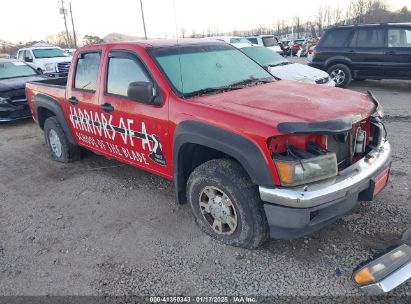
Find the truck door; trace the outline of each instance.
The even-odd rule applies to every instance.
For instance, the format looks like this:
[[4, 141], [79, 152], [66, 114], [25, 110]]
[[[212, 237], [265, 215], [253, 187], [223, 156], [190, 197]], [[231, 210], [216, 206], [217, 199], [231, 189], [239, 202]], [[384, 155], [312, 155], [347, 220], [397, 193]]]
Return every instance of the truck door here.
[[116, 158], [135, 166], [164, 175], [171, 175], [171, 146], [168, 134], [168, 109], [165, 100], [160, 104], [156, 105], [146, 100], [140, 99], [130, 95], [130, 87], [137, 85], [148, 86], [157, 96], [161, 95], [159, 88], [143, 62], [135, 52], [122, 50], [112, 50], [107, 53], [104, 70], [105, 74], [101, 87], [105, 89], [100, 95], [100, 107], [112, 124], [115, 132], [111, 138], [106, 138], [105, 143], [111, 155]]
[[407, 78], [411, 77], [411, 26], [387, 26], [387, 46], [385, 50], [384, 63], [384, 76], [397, 78], [402, 77]]
[[106, 127], [110, 123], [101, 119], [98, 97], [99, 91], [98, 81], [99, 75], [99, 68], [101, 60], [101, 50], [93, 50], [84, 52], [79, 54], [75, 62], [74, 70], [67, 85], [65, 114], [73, 135], [79, 144], [93, 150], [101, 152], [105, 151], [101, 143], [104, 134], [109, 132]]

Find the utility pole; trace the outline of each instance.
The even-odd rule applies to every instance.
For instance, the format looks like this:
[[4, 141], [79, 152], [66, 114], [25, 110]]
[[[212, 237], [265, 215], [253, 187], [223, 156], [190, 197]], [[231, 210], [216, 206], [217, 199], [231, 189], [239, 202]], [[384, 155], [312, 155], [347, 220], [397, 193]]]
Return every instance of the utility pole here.
[[143, 5], [142, 0], [140, 0], [140, 2], [141, 12], [143, 25], [145, 38], [147, 41], [147, 37], [145, 23], [143, 8]]
[[74, 48], [77, 48], [77, 39], [75, 29], [73, 17], [72, 10], [71, 1], [69, 4], [71, 20], [73, 32], [73, 41], [74, 39], [73, 44]]
[[63, 15], [64, 25], [65, 25], [66, 35], [67, 45], [70, 46], [71, 42], [70, 36], [67, 25], [66, 14], [67, 12], [64, 6], [64, 0], [61, 0], [61, 4], [60, 13], [61, 14]]

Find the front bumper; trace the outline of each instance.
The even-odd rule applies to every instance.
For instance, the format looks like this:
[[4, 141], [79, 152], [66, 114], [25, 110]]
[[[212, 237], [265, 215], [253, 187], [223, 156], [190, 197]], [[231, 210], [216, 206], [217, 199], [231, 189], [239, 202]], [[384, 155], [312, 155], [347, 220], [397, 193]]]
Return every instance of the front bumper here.
[[260, 197], [265, 202], [264, 208], [270, 228], [270, 236], [274, 238], [287, 239], [297, 238], [315, 231], [336, 220], [352, 209], [357, 204], [358, 200], [368, 200], [372, 198], [369, 193], [373, 185], [373, 181], [381, 172], [390, 167], [391, 161], [391, 146], [386, 140], [378, 149], [373, 150], [360, 160], [351, 166], [341, 171], [338, 176], [322, 181], [302, 186], [294, 187], [290, 188], [280, 187], [275, 188], [259, 187]]
[[52, 78], [56, 78], [67, 77], [68, 75], [68, 73], [66, 72], [54, 72], [48, 73], [50, 72], [44, 72], [44, 75]]
[[10, 102], [0, 104], [0, 122], [6, 122], [31, 117], [31, 112], [27, 103], [27, 99], [20, 99], [18, 100], [14, 100]]

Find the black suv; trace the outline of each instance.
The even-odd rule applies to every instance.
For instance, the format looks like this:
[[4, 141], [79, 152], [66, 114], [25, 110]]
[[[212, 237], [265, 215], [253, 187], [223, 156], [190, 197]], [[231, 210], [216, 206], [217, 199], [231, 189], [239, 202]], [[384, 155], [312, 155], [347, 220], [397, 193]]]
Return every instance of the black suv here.
[[394, 79], [411, 79], [411, 23], [392, 23], [388, 24], [356, 25], [334, 27], [327, 30], [321, 39], [315, 50], [314, 54], [309, 65], [313, 67], [327, 71], [338, 87], [346, 87], [352, 79], [356, 80], [389, 78]]

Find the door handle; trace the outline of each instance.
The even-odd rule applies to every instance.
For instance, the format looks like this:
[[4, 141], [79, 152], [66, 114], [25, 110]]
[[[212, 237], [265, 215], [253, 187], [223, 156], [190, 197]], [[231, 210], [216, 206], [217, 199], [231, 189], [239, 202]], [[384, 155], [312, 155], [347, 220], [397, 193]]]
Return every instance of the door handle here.
[[109, 113], [113, 111], [114, 111], [114, 107], [110, 104], [109, 103], [105, 103], [100, 106], [100, 107], [104, 112]]
[[384, 54], [388, 55], [395, 55], [396, 54], [395, 51], [389, 51]]
[[74, 96], [73, 96], [69, 98], [68, 97], [68, 101], [74, 106], [78, 104], [79, 103], [78, 99]]

